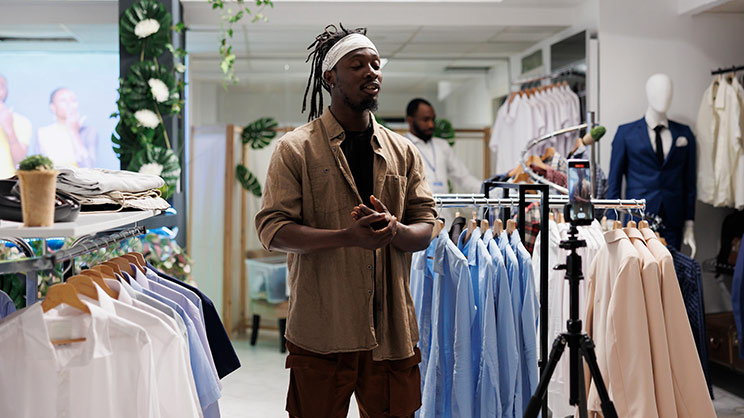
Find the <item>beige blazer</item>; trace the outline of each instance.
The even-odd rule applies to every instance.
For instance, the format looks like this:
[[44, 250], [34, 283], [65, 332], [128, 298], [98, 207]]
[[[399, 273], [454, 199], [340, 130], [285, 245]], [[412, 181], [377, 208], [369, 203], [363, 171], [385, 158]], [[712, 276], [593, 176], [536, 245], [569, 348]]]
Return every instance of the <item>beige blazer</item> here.
[[[606, 246], [602, 248], [592, 263], [588, 276], [587, 291], [587, 331], [594, 339], [599, 367], [619, 416], [625, 418], [649, 418], [658, 416], [654, 386], [647, 314], [644, 299], [640, 256], [622, 229], [605, 232]], [[595, 415], [601, 411], [600, 400], [593, 382], [589, 390], [588, 409]]]
[[674, 395], [678, 418], [711, 418], [716, 417], [714, 407], [710, 398], [704, 375], [697, 352], [674, 266], [671, 254], [650, 229], [645, 228], [640, 231], [646, 240], [648, 248], [660, 264], [662, 276], [661, 284], [662, 300], [668, 344], [671, 348], [670, 353], [671, 370], [673, 379]]
[[664, 313], [662, 305], [661, 284], [661, 272], [659, 264], [647, 247], [642, 233], [637, 228], [625, 228], [625, 231], [641, 259], [642, 271], [641, 271], [648, 325], [655, 395], [659, 416], [665, 418], [674, 418], [678, 416], [676, 410], [670, 362], [669, 346], [667, 340]]

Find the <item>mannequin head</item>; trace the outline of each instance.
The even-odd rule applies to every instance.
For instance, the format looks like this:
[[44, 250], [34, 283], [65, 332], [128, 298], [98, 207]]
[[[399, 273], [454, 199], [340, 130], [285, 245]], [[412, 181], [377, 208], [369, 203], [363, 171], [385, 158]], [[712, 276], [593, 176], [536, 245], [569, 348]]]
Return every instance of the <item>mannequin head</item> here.
[[673, 86], [670, 77], [665, 74], [653, 74], [648, 80], [646, 84], [646, 90], [649, 108], [658, 113], [664, 115], [667, 113], [670, 107], [673, 93]]

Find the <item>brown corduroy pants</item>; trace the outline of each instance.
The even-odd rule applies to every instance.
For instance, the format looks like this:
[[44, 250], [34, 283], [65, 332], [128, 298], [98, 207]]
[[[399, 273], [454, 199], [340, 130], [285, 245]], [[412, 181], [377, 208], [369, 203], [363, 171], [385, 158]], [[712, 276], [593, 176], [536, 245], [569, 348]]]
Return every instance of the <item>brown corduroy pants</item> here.
[[285, 366], [290, 369], [290, 380], [286, 408], [291, 418], [343, 418], [347, 417], [351, 394], [355, 394], [362, 418], [413, 418], [415, 412], [421, 405], [421, 384], [418, 364], [421, 359], [420, 351], [416, 347], [414, 356], [401, 360], [372, 361], [372, 351], [365, 351], [324, 355], [305, 350], [287, 341], [288, 354]]

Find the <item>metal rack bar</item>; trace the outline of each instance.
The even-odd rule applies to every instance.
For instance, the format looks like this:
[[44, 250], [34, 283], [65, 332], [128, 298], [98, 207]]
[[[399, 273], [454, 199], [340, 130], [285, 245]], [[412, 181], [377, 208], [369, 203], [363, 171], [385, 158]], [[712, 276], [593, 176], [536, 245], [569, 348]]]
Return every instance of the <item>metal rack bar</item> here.
[[[504, 213], [504, 218], [511, 218], [511, 206], [518, 206], [518, 228], [520, 237], [524, 243], [526, 207], [528, 203], [541, 202], [541, 220], [540, 230], [543, 238], [549, 234], [549, 211], [551, 207], [561, 207], [569, 203], [568, 195], [549, 195], [549, 184], [524, 184], [489, 182], [484, 182], [485, 194], [446, 194], [433, 196], [438, 207], [499, 206], [506, 206]], [[539, 266], [540, 274], [540, 357], [538, 364], [541, 376], [547, 367], [548, 354], [548, 276], [550, 267], [548, 263], [549, 240], [541, 238], [540, 249], [541, 261]], [[646, 205], [646, 199], [591, 199], [595, 207], [605, 209], [644, 209]], [[542, 410], [542, 417], [548, 417], [548, 404], [547, 396], [543, 399]], [[491, 198], [490, 193], [493, 188], [503, 190], [502, 197], [498, 198]], [[539, 191], [541, 196], [527, 196], [528, 191]], [[518, 194], [516, 198], [510, 196], [510, 190], [516, 190]], [[489, 216], [488, 207], [484, 213], [484, 218]], [[558, 133], [554, 132], [548, 138]]]
[[[473, 206], [519, 206], [519, 197], [486, 198], [484, 195], [480, 195], [471, 197], [439, 197], [443, 195], [434, 195], [435, 202], [438, 207], [457, 208]], [[604, 209], [644, 209], [646, 205], [646, 199], [591, 199], [595, 208]], [[551, 207], [558, 207], [563, 206], [569, 203], [568, 197], [563, 195], [550, 195], [547, 204]], [[524, 203], [542, 202], [542, 196], [524, 196]]]
[[16, 260], [0, 261], [0, 274], [26, 273], [26, 286], [27, 306], [36, 301], [37, 279], [37, 272], [51, 270], [56, 265], [63, 262], [73, 260], [78, 257], [127, 239], [139, 236], [147, 232], [145, 226], [134, 226], [106, 236], [96, 238], [79, 243], [67, 249], [54, 252], [35, 257]]
[[711, 75], [725, 74], [728, 73], [736, 72], [744, 70], [744, 66], [731, 66], [733, 67], [725, 68], [719, 68], [716, 70], [711, 71]]

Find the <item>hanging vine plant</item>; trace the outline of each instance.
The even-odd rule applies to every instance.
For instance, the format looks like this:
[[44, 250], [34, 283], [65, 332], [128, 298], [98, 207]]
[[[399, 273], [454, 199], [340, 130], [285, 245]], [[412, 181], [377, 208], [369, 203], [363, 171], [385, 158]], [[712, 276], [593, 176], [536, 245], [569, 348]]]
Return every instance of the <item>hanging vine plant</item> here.
[[[221, 16], [219, 50], [221, 60], [220, 64], [220, 68], [223, 73], [223, 86], [226, 90], [228, 83], [232, 84], [236, 84], [238, 80], [234, 73], [234, 65], [236, 57], [232, 49], [233, 25], [239, 22], [245, 17], [252, 15], [251, 23], [255, 23], [259, 21], [269, 21], [263, 13], [266, 6], [273, 8], [273, 0], [255, 0], [258, 11], [253, 14], [250, 8], [246, 7], [246, 0], [208, 0], [214, 10], [219, 9], [221, 12]], [[238, 10], [234, 12], [231, 4], [235, 5]]]
[[120, 21], [120, 41], [128, 53], [139, 56], [142, 61], [145, 56], [152, 57], [157, 57], [165, 51], [170, 42], [171, 16], [162, 3], [156, 0], [142, 0], [125, 11]]
[[[187, 53], [183, 50], [174, 48], [170, 42], [171, 30], [179, 32], [185, 29], [181, 23], [171, 27], [171, 16], [159, 0], [140, 0], [125, 11], [120, 22], [120, 41], [127, 52], [139, 56], [140, 60], [129, 68], [126, 77], [120, 80], [118, 110], [112, 117], [119, 117], [119, 121], [112, 135], [113, 148], [123, 166], [129, 170], [159, 175], [166, 183], [162, 196], [167, 199], [172, 195], [180, 175], [179, 156], [172, 150], [165, 126], [164, 117], [179, 115], [183, 108], [183, 89], [185, 84], [174, 76], [175, 72], [182, 72], [186, 69], [180, 61]], [[172, 69], [160, 65], [158, 58], [168, 50], [175, 58]]]

